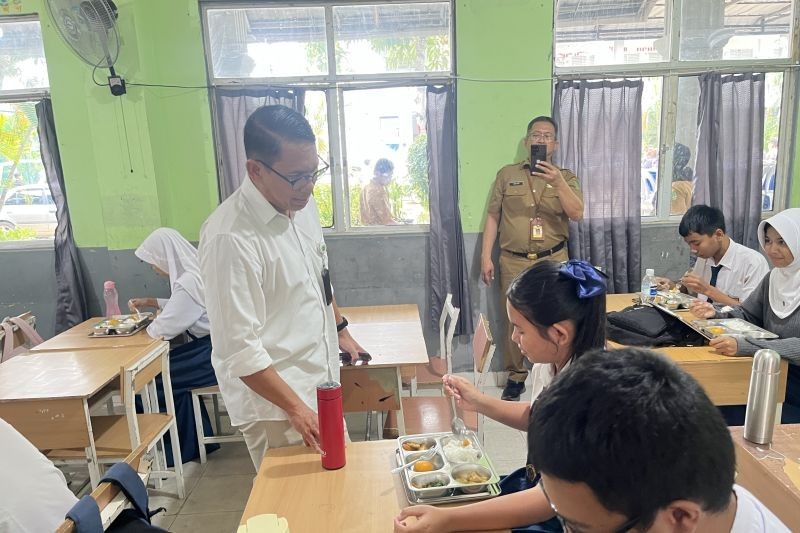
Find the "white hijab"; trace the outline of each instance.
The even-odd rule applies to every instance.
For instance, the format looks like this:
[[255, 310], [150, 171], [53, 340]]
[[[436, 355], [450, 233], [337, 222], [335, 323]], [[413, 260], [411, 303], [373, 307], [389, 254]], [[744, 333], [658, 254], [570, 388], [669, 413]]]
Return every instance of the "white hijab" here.
[[773, 268], [769, 275], [769, 301], [771, 309], [779, 318], [783, 319], [795, 312], [800, 306], [800, 208], [787, 209], [760, 223], [758, 229], [758, 237], [763, 250], [765, 243], [765, 227], [768, 223], [778, 232], [794, 256], [793, 262], [788, 266], [781, 268]]
[[179, 232], [171, 228], [158, 228], [150, 234], [136, 250], [135, 255], [145, 262], [152, 265], [169, 274], [170, 287], [173, 293], [178, 285], [185, 290], [196, 303], [205, 308], [204, 299], [204, 288], [200, 273], [197, 251]]

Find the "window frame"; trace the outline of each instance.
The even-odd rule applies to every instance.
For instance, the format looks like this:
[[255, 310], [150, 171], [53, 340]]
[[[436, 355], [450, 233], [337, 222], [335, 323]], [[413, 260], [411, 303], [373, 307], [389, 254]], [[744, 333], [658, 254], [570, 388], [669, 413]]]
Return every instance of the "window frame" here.
[[[453, 0], [311, 0], [307, 2], [235, 1], [201, 0], [201, 19], [208, 80], [211, 88], [240, 87], [250, 85], [303, 88], [308, 91], [323, 91], [325, 95], [328, 125], [333, 217], [333, 228], [322, 227], [323, 233], [336, 235], [351, 234], [423, 234], [429, 234], [430, 224], [413, 224], [393, 226], [351, 226], [350, 219], [349, 182], [345, 134], [344, 91], [434, 85], [455, 84], [456, 76], [455, 9]], [[290, 7], [323, 7], [325, 12], [327, 61], [329, 73], [324, 75], [235, 78], [218, 78], [214, 76], [213, 59], [210, 48], [208, 11], [218, 9], [292, 8]], [[368, 74], [339, 74], [336, 69], [333, 9], [340, 6], [411, 4], [425, 4], [436, 3], [448, 4], [450, 11], [449, 37], [450, 41], [450, 71], [434, 71]], [[219, 153], [217, 125], [214, 120], [215, 150]], [[215, 105], [214, 99], [210, 98], [212, 111]]]
[[[797, 112], [800, 70], [800, 0], [792, 0], [791, 28], [789, 34], [790, 52], [788, 57], [776, 59], [730, 59], [709, 61], [679, 60], [681, 32], [681, 14], [683, 2], [698, 0], [665, 0], [665, 14], [664, 37], [670, 43], [668, 61], [638, 64], [600, 65], [577, 67], [557, 67], [553, 61], [553, 78], [557, 80], [602, 78], [645, 77], [662, 77], [662, 99], [659, 144], [658, 186], [656, 212], [654, 216], [641, 216], [643, 225], [673, 225], [680, 221], [682, 215], [669, 215], [671, 189], [665, 169], [672, 168], [672, 148], [675, 139], [678, 90], [678, 78], [685, 76], [694, 76], [711, 72], [725, 74], [759, 72], [779, 72], [783, 75], [778, 154], [776, 164], [776, 183], [771, 211], [762, 211], [761, 218], [767, 218], [788, 207], [792, 159], [797, 132], [792, 126]], [[556, 49], [555, 24], [558, 13], [554, 10], [554, 33], [552, 53], [554, 58]]]
[[[12, 103], [37, 102], [46, 97], [50, 97], [50, 91], [49, 87], [45, 88], [39, 87], [40, 88], [9, 90], [4, 91], [0, 89], [0, 104]], [[0, 251], [4, 251], [20, 249], [32, 250], [33, 249], [52, 249], [54, 246], [54, 235], [49, 238], [39, 238], [27, 240], [7, 241], [0, 241]], [[42, 21], [38, 15], [34, 14], [6, 15], [0, 17], [0, 24], [7, 24], [25, 22], [38, 22], [42, 27]]]

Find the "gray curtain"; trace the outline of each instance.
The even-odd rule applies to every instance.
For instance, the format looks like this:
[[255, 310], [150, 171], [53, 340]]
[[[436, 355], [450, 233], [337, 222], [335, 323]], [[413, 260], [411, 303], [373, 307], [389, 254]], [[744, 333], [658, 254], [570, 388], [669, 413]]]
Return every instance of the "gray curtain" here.
[[244, 175], [246, 160], [243, 141], [243, 129], [249, 115], [259, 107], [266, 105], [283, 105], [304, 113], [304, 90], [292, 88], [283, 89], [253, 86], [245, 88], [214, 88], [215, 111], [215, 121], [217, 137], [219, 169], [219, 187], [220, 201], [224, 200], [238, 188]]
[[66, 196], [63, 173], [55, 127], [51, 99], [45, 98], [36, 104], [36, 109], [41, 156], [48, 184], [57, 209], [57, 224], [54, 236], [55, 260], [55, 269], [57, 288], [55, 334], [60, 333], [89, 318], [87, 300], [83, 274], [72, 232], [69, 211]]
[[700, 100], [698, 112], [698, 141], [696, 166], [697, 182], [693, 203], [710, 205], [721, 209], [725, 216], [727, 233], [737, 242], [754, 249], [758, 248], [757, 227], [760, 221], [762, 204], [763, 142], [765, 107], [765, 75], [761, 73], [726, 75], [709, 73], [700, 76]]
[[640, 289], [641, 269], [641, 183], [641, 152], [642, 130], [641, 102], [643, 83], [640, 79], [614, 80], [573, 80], [557, 82], [552, 115], [559, 126], [559, 147], [556, 157], [561, 167], [570, 169], [579, 177], [585, 206], [583, 221], [570, 224], [569, 252], [571, 258], [588, 260], [608, 273], [611, 292], [635, 292]]
[[468, 283], [467, 266], [458, 199], [457, 161], [455, 135], [456, 127], [454, 92], [451, 85], [437, 87], [431, 86], [427, 88], [426, 102], [427, 124], [427, 149], [429, 172], [430, 210], [431, 306], [431, 319], [434, 329], [438, 331], [438, 323], [447, 293], [452, 293], [454, 306], [461, 309], [455, 331], [456, 335], [471, 334], [474, 329]]

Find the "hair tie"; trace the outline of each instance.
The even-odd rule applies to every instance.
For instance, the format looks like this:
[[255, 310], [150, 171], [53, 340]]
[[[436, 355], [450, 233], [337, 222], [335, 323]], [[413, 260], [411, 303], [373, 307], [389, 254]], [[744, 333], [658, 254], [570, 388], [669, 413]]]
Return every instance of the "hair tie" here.
[[585, 299], [592, 298], [607, 293], [606, 275], [587, 262], [582, 260], [570, 260], [562, 264], [560, 270], [560, 274], [575, 281], [577, 285], [577, 289], [576, 294], [579, 299]]

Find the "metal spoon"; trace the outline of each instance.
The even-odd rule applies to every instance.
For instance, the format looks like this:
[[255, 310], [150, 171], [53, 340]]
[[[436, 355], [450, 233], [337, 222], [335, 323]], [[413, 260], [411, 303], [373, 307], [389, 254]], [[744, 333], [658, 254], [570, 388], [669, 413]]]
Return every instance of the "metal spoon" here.
[[452, 395], [450, 398], [453, 417], [451, 424], [451, 429], [454, 435], [462, 437], [467, 435], [468, 431], [464, 422], [461, 418], [457, 416], [456, 406], [455, 399]]
[[416, 463], [423, 460], [429, 460], [433, 458], [437, 450], [437, 446], [434, 446], [422, 454], [416, 459], [410, 462], [404, 464], [391, 470], [391, 474], [399, 473], [404, 469], [412, 466]]

